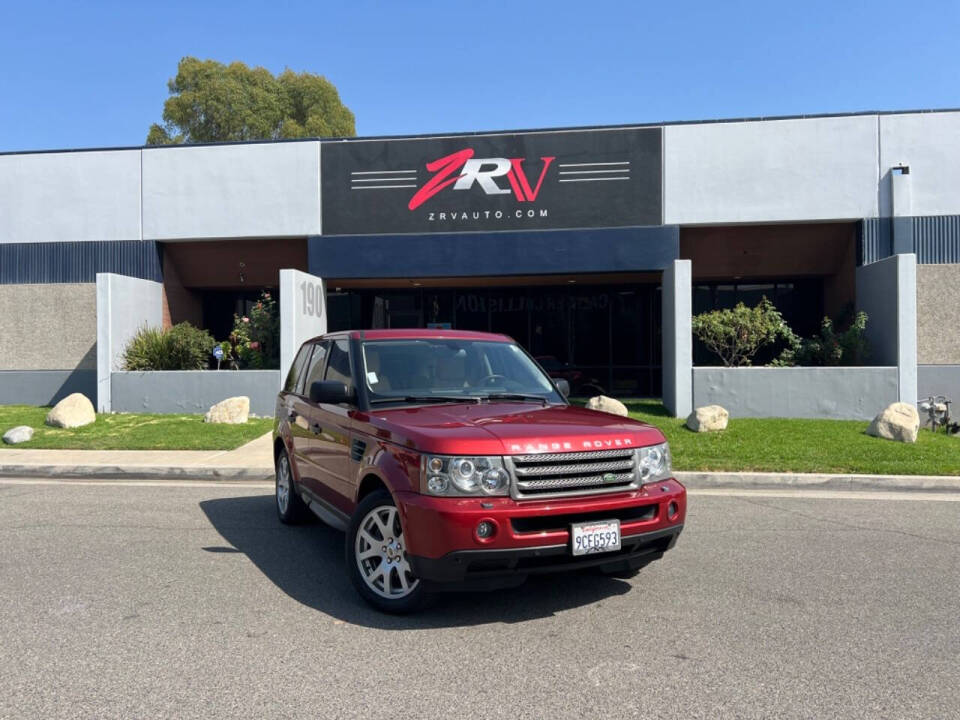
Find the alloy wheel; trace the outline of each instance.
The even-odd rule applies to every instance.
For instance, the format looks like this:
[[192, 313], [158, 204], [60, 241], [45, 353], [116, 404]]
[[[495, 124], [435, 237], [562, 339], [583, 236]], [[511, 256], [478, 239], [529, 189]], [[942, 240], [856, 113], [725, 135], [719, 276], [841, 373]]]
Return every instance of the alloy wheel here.
[[355, 558], [362, 578], [370, 590], [382, 597], [390, 599], [399, 599], [405, 597], [415, 590], [419, 581], [412, 573], [406, 557], [403, 533], [397, 509], [391, 505], [381, 505], [371, 510], [362, 520], [355, 541]]
[[282, 515], [286, 515], [289, 506], [291, 487], [291, 476], [289, 462], [286, 454], [282, 453], [279, 458], [277, 468], [276, 498], [279, 511]]

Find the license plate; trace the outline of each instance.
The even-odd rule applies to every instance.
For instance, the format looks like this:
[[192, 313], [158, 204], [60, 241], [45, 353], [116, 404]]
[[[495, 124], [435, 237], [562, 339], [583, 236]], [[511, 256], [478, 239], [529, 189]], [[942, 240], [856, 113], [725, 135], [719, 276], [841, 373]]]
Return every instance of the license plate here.
[[573, 556], [616, 551], [621, 550], [620, 520], [609, 520], [596, 522], [571, 524], [571, 545]]

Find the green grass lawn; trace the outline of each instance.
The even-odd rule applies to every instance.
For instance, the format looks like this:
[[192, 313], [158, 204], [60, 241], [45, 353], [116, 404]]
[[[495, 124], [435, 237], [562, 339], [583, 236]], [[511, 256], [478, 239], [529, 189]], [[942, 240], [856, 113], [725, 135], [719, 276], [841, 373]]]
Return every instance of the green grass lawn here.
[[685, 428], [684, 419], [669, 418], [658, 400], [625, 400], [632, 417], [659, 427], [670, 443], [675, 469], [686, 470], [814, 472], [882, 474], [960, 475], [960, 438], [922, 429], [915, 445], [873, 438], [865, 434], [868, 422], [829, 420], [732, 418], [726, 430], [714, 433], [695, 433]]
[[0, 442], [0, 449], [80, 449], [103, 450], [230, 450], [250, 441], [271, 429], [273, 420], [256, 418], [243, 425], [211, 424], [204, 423], [202, 415], [137, 414], [98, 414], [96, 423], [75, 429], [53, 428], [43, 424], [49, 407], [16, 406], [0, 406], [0, 436], [10, 428], [19, 425], [30, 425], [35, 431], [31, 441], [15, 445]]

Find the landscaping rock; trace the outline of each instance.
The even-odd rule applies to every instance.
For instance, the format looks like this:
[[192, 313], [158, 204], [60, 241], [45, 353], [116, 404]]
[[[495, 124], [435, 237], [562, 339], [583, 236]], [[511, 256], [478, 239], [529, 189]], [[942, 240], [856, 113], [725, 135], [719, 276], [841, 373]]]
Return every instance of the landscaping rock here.
[[916, 442], [918, 432], [920, 424], [919, 415], [916, 408], [912, 403], [896, 402], [886, 408], [874, 418], [867, 430], [867, 434], [876, 437], [902, 442], [912, 443]]
[[4, 443], [9, 444], [16, 444], [26, 442], [32, 439], [34, 432], [33, 428], [28, 426], [18, 426], [8, 430], [2, 437]]
[[723, 430], [727, 428], [729, 417], [729, 412], [721, 406], [717, 405], [709, 405], [697, 408], [689, 415], [686, 422], [686, 426], [691, 430], [698, 432], [710, 432]]
[[47, 415], [45, 421], [47, 425], [64, 428], [72, 428], [84, 426], [95, 422], [96, 416], [94, 406], [86, 396], [80, 393], [73, 393], [56, 404]]
[[212, 406], [205, 415], [204, 421], [208, 423], [241, 424], [246, 423], [249, 417], [250, 403], [249, 397], [245, 396], [238, 396], [226, 399]]
[[586, 404], [586, 408], [625, 417], [628, 417], [628, 411], [625, 405], [618, 400], [602, 395], [591, 397]]

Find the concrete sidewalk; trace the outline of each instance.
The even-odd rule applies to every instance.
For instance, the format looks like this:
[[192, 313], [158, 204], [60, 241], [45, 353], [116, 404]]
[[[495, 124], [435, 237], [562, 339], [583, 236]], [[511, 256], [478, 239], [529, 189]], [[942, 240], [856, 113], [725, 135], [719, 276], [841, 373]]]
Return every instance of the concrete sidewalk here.
[[[232, 451], [116, 451], [72, 450], [0, 450], [0, 477], [204, 480], [225, 480], [236, 481], [274, 479], [271, 435], [268, 433]], [[887, 491], [960, 492], [960, 477], [943, 476], [834, 474], [675, 471], [676, 478], [690, 489], [775, 489], [779, 488], [848, 491], [880, 490]]]
[[101, 478], [223, 480], [263, 480], [274, 475], [271, 434], [267, 433], [235, 450], [195, 451], [77, 450], [0, 449], [0, 477]]

